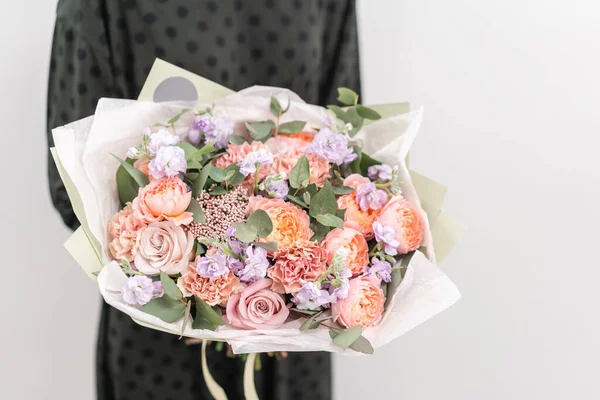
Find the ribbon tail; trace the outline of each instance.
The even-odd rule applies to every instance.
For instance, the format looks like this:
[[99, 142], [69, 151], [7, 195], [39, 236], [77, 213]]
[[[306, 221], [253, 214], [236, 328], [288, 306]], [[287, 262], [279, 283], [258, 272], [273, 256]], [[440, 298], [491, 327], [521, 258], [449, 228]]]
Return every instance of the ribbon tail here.
[[246, 400], [259, 400], [256, 390], [254, 378], [255, 362], [257, 354], [255, 353], [250, 353], [247, 358], [244, 369], [244, 394]]
[[201, 359], [202, 371], [205, 382], [208, 389], [211, 394], [215, 400], [228, 400], [226, 394], [224, 390], [214, 379], [210, 373], [208, 368], [207, 361], [206, 350], [208, 342], [205, 340], [202, 341]]

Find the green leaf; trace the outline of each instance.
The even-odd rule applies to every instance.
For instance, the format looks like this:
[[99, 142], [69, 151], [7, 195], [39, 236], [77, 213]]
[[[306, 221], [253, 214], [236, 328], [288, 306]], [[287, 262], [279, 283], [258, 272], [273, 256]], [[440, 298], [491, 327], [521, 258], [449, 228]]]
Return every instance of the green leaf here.
[[229, 193], [229, 190], [226, 189], [220, 186], [216, 186], [208, 193], [211, 195], [223, 195]]
[[246, 224], [242, 222], [234, 224], [236, 231], [236, 237], [241, 241], [246, 243], [250, 243], [257, 239], [257, 234], [255, 230], [251, 228]]
[[346, 349], [352, 345], [362, 334], [362, 326], [358, 325], [351, 328], [344, 329], [340, 331], [337, 331], [335, 337], [333, 338], [333, 342], [343, 348]]
[[365, 354], [373, 354], [374, 350], [370, 342], [365, 337], [361, 335], [357, 340], [352, 343], [349, 347], [354, 350]]
[[354, 137], [362, 127], [364, 122], [364, 118], [360, 117], [356, 109], [357, 108], [352, 107], [347, 110], [345, 114], [345, 122], [352, 124], [353, 128], [348, 133], [350, 137]]
[[207, 142], [203, 147], [196, 151], [188, 157], [186, 155], [186, 159], [191, 160], [197, 161], [201, 160], [203, 155], [206, 154], [216, 151], [212, 142]]
[[229, 184], [233, 186], [237, 186], [243, 182], [245, 178], [245, 176], [239, 171], [239, 167], [236, 163], [229, 165], [225, 170], [229, 173], [226, 175], [229, 175], [230, 171], [233, 171], [233, 174], [228, 178], [226, 180]]
[[314, 231], [314, 235], [313, 235], [310, 240], [313, 241], [319, 242], [328, 234], [331, 229], [331, 228], [318, 223], [316, 223], [310, 228]]
[[317, 328], [319, 325], [319, 323], [315, 322], [315, 318], [322, 314], [320, 313], [316, 313], [307, 318], [305, 322], [300, 326], [299, 330], [302, 331], [313, 329]]
[[282, 134], [291, 134], [299, 132], [303, 130], [307, 122], [303, 121], [290, 121], [292, 122], [288, 122], [280, 124], [278, 128], [278, 132]]
[[330, 227], [339, 228], [343, 228], [344, 222], [344, 221], [335, 215], [331, 214], [326, 214], [322, 215], [319, 215], [316, 217], [317, 221], [323, 225]]
[[288, 194], [287, 197], [290, 200], [298, 205], [299, 205], [302, 207], [307, 208], [308, 206], [303, 200], [299, 198]]
[[264, 210], [260, 210], [260, 209], [253, 212], [248, 218], [246, 222], [246, 225], [255, 232], [259, 238], [263, 238], [269, 235], [273, 229], [273, 225], [271, 220], [268, 214]]
[[376, 120], [381, 119], [381, 115], [376, 111], [372, 109], [359, 104], [356, 105], [356, 110], [359, 116], [366, 119], [372, 120]]
[[352, 90], [347, 88], [341, 87], [343, 88], [338, 88], [338, 92], [339, 96], [337, 99], [340, 103], [347, 105], [354, 105], [357, 103], [358, 99], [358, 95]]
[[269, 120], [269, 121], [258, 122], [250, 123], [245, 124], [250, 133], [250, 136], [255, 140], [260, 141], [264, 143], [271, 135], [271, 132], [275, 125], [274, 122]]
[[167, 123], [169, 125], [171, 125], [178, 121], [182, 115], [190, 111], [190, 109], [186, 108], [184, 108], [181, 112], [170, 119]]
[[[116, 179], [119, 197], [121, 204], [124, 205], [129, 202], [132, 202], [135, 197], [137, 197], [140, 187], [133, 177], [129, 174], [127, 170], [121, 165], [117, 170], [116, 175]], [[127, 158], [126, 162], [131, 165], [133, 160]]]
[[310, 184], [303, 190], [311, 195], [311, 199], [317, 193], [318, 189], [316, 185], [317, 184]]
[[186, 306], [179, 300], [175, 300], [167, 296], [162, 296], [162, 297], [154, 299], [149, 302], [140, 309], [142, 311], [155, 316], [168, 323], [176, 322], [184, 313]]
[[190, 170], [190, 169], [201, 170], [203, 166], [202, 165], [201, 163], [197, 161], [196, 161], [191, 160], [187, 161], [187, 169]]
[[291, 170], [290, 172], [289, 183], [291, 187], [296, 189], [301, 187], [303, 181], [310, 178], [310, 174], [309, 163], [305, 155], [303, 155], [297, 162]]
[[246, 138], [245, 137], [240, 135], [233, 134], [228, 137], [229, 142], [236, 145], [241, 145], [246, 142]]
[[354, 188], [346, 186], [339, 185], [335, 185], [331, 187], [335, 195], [343, 195], [351, 193], [354, 191]]
[[270, 100], [270, 109], [272, 114], [276, 117], [280, 117], [282, 113], [282, 109], [280, 104], [278, 100], [274, 97], [272, 96]]
[[140, 187], [143, 187], [149, 183], [149, 178], [145, 174], [134, 167], [130, 164], [113, 154], [112, 154], [120, 163], [121, 165]]
[[309, 192], [303, 192], [303, 199], [306, 204], [310, 204], [311, 198], [311, 196]]
[[213, 166], [209, 163], [204, 166], [194, 183], [192, 190], [193, 198], [197, 198], [199, 194], [204, 188], [204, 186], [209, 176], [210, 172]]
[[360, 166], [362, 158], [362, 152], [360, 148], [356, 147], [355, 146], [354, 151], [357, 155], [357, 158], [350, 164], [350, 168], [353, 173], [361, 174], [361, 168]]
[[161, 271], [160, 274], [160, 280], [162, 284], [165, 294], [174, 300], [178, 300], [182, 298], [182, 294], [180, 290], [173, 280], [169, 276], [169, 275]]
[[199, 256], [205, 254], [206, 252], [206, 248], [200, 243], [196, 241], [195, 244], [195, 256]]
[[188, 301], [185, 310], [184, 315], [184, 319], [182, 325], [181, 331], [181, 335], [183, 335], [187, 326], [189, 322], [191, 309], [192, 302], [190, 301]]
[[217, 327], [225, 324], [222, 318], [221, 314], [207, 304], [201, 299], [195, 296], [196, 306], [196, 311], [192, 327], [195, 329], [204, 329], [215, 330]]
[[260, 247], [268, 251], [269, 252], [276, 252], [277, 250], [277, 242], [254, 242], [253, 244], [258, 247]]
[[180, 142], [175, 145], [175, 146], [180, 148], [184, 150], [186, 160], [190, 160], [192, 157], [198, 150], [196, 147], [191, 144], [187, 142]]
[[228, 173], [229, 172], [224, 169], [213, 166], [212, 167], [209, 172], [209, 177], [215, 181], [216, 182], [220, 182], [218, 183], [225, 181], [225, 180]]
[[337, 202], [330, 183], [329, 181], [326, 181], [324, 186], [312, 197], [311, 202], [309, 209], [309, 215], [316, 219], [318, 215], [330, 214], [336, 214], [337, 210]]
[[338, 209], [336, 216], [341, 219], [344, 220], [345, 218], [346, 209]]
[[202, 223], [202, 224], [206, 223], [206, 220], [203, 208], [201, 206], [197, 201], [195, 198], [192, 198], [188, 207], [186, 210], [192, 213], [194, 222]]
[[343, 121], [344, 121], [345, 115], [345, 111], [340, 107], [336, 105], [328, 105], [327, 108], [333, 112], [337, 118]]
[[365, 176], [369, 175], [368, 174], [368, 169], [370, 166], [379, 165], [383, 164], [379, 161], [374, 159], [368, 155], [364, 153], [363, 152], [360, 161], [360, 173]]

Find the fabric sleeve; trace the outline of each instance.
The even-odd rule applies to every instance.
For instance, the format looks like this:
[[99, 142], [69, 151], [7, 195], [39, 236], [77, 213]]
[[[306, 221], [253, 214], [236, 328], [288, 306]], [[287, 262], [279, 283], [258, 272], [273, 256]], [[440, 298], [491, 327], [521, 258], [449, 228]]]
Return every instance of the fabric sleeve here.
[[[47, 106], [47, 138], [49, 147], [54, 146], [51, 130], [58, 127], [93, 114], [98, 101], [101, 97], [110, 95], [112, 80], [109, 60], [97, 46], [92, 46], [81, 33], [81, 25], [72, 23], [69, 19], [59, 14], [55, 27], [52, 47], [48, 87]], [[49, 187], [52, 201], [66, 225], [74, 229], [80, 224], [74, 213], [64, 185], [59, 175], [52, 156], [48, 153], [48, 171]]]
[[325, 51], [323, 74], [319, 90], [319, 104], [325, 105], [332, 104], [337, 104], [337, 87], [347, 87], [360, 94], [361, 86], [359, 59], [359, 51], [356, 6], [355, 0], [349, 0], [345, 2], [330, 2], [326, 8], [328, 23], [329, 27], [323, 37], [323, 44]]

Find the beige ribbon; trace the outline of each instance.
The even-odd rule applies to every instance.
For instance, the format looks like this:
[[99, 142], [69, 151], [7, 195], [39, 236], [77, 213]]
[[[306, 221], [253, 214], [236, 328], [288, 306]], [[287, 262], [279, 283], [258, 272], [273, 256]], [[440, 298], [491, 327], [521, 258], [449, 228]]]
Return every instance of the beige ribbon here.
[[[210, 373], [207, 362], [206, 349], [209, 341], [203, 340], [202, 342], [201, 357], [202, 372], [206, 384], [209, 391], [215, 400], [228, 400], [224, 390], [215, 380]], [[246, 400], [259, 400], [255, 387], [254, 376], [254, 369], [256, 357], [256, 353], [249, 353], [244, 368], [244, 394]]]

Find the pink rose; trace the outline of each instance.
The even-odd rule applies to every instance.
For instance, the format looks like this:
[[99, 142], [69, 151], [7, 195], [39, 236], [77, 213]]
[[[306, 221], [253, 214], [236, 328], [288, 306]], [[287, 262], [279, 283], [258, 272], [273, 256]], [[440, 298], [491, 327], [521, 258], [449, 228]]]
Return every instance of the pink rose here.
[[348, 296], [332, 305], [332, 314], [334, 321], [339, 323], [344, 326], [349, 328], [360, 325], [364, 328], [375, 325], [381, 320], [382, 313], [384, 309], [385, 295], [380, 287], [381, 283], [380, 279], [373, 275], [359, 277], [350, 280], [349, 287]]
[[166, 219], [174, 221], [178, 225], [182, 224], [187, 225], [193, 221], [193, 214], [186, 211], [190, 203], [192, 195], [187, 186], [181, 179], [177, 177], [154, 180], [144, 187], [139, 189], [138, 195], [133, 201], [132, 207], [137, 218], [146, 223], [158, 222]]
[[189, 263], [185, 267], [181, 277], [177, 281], [177, 285], [181, 291], [184, 297], [194, 296], [201, 299], [211, 306], [220, 304], [228, 300], [240, 283], [239, 279], [231, 272], [225, 275], [221, 275], [214, 280], [200, 275], [197, 273], [196, 263]]
[[137, 249], [136, 246], [138, 232], [147, 225], [134, 216], [135, 215], [129, 202], [124, 209], [120, 211], [112, 217], [109, 223], [108, 229], [111, 240], [108, 247], [113, 258], [119, 263], [124, 259], [132, 263]]
[[385, 226], [392, 227], [395, 231], [395, 238], [399, 243], [397, 250], [399, 254], [405, 254], [419, 248], [423, 239], [425, 226], [422, 214], [407, 201], [400, 196], [396, 196], [391, 198], [381, 212], [377, 220]]
[[284, 323], [289, 315], [289, 310], [286, 306], [284, 297], [274, 292], [270, 289], [272, 283], [271, 279], [263, 278], [244, 288], [242, 292], [233, 294], [227, 303], [226, 314], [228, 322], [233, 326], [244, 329], [277, 329]]
[[369, 250], [367, 242], [361, 233], [351, 228], [345, 227], [343, 229], [337, 228], [330, 231], [321, 243], [321, 246], [326, 249], [328, 256], [328, 262], [330, 264], [337, 250], [341, 249], [345, 249], [347, 253], [345, 258], [346, 266], [352, 271], [353, 277], [363, 273], [365, 268], [369, 262], [368, 252]]
[[300, 281], [314, 282], [327, 271], [327, 251], [316, 242], [305, 240], [298, 240], [291, 245], [278, 251], [275, 255], [275, 264], [268, 272], [269, 277], [274, 281], [273, 286], [273, 290], [279, 293], [294, 293], [301, 289], [302, 285]]
[[153, 223], [142, 229], [139, 233], [137, 244], [138, 249], [134, 260], [136, 268], [141, 272], [147, 275], [158, 275], [161, 271], [167, 274], [176, 274], [181, 273], [192, 257], [192, 251], [194, 244], [194, 238], [190, 232], [186, 233], [181, 226], [176, 225], [172, 220]]
[[372, 182], [369, 179], [359, 174], [352, 174], [345, 178], [343, 182], [344, 186], [352, 187], [352, 188], [356, 189], [359, 185]]

